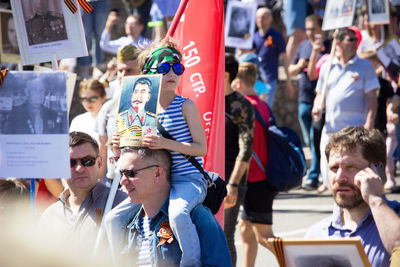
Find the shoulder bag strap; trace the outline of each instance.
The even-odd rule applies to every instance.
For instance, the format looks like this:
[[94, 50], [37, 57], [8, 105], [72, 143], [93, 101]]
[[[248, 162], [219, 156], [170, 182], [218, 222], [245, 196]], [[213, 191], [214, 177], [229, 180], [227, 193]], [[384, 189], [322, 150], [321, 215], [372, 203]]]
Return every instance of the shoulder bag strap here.
[[[206, 173], [204, 169], [200, 164], [194, 157], [189, 155], [181, 154], [185, 159], [186, 159], [199, 170], [202, 175], [206, 178], [209, 183], [212, 183], [212, 181], [208, 174]], [[162, 123], [157, 122], [157, 128], [163, 137], [170, 139], [175, 140], [165, 129], [161, 124]]]

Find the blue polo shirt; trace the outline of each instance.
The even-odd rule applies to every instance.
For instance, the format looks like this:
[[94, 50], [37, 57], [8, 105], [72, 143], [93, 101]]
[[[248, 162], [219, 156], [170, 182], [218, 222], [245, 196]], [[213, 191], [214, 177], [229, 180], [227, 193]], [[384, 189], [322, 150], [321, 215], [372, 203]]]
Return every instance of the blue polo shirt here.
[[279, 54], [285, 52], [286, 43], [282, 35], [278, 32], [271, 28], [270, 28], [267, 33], [263, 36], [260, 35], [259, 31], [256, 32], [254, 36], [254, 46], [256, 50], [256, 54], [261, 58], [260, 66], [262, 67], [266, 75], [268, 82], [270, 82], [278, 79], [278, 70]]
[[[317, 83], [318, 79], [312, 81], [308, 78], [307, 73], [307, 68], [303, 68], [305, 69], [301, 70], [299, 84], [299, 103], [305, 103], [312, 104], [315, 96], [315, 90]], [[299, 46], [292, 64], [297, 64], [300, 59], [304, 59], [308, 61], [311, 55], [312, 51], [312, 45], [310, 40], [306, 40], [301, 42]], [[317, 58], [317, 61], [323, 55], [330, 52], [330, 48], [331, 42], [330, 40], [325, 40], [323, 47]]]
[[[359, 237], [369, 261], [373, 267], [389, 267], [390, 263], [390, 252], [387, 252], [382, 242], [377, 228], [371, 212], [370, 210], [368, 213], [354, 231], [345, 228], [341, 223], [341, 215], [340, 208], [336, 205], [331, 216], [312, 226], [305, 235], [306, 240], [307, 238], [316, 239], [314, 238], [323, 239], [329, 237], [334, 238]], [[400, 216], [400, 203], [396, 201], [390, 201], [383, 197], [387, 204], [391, 208]]]

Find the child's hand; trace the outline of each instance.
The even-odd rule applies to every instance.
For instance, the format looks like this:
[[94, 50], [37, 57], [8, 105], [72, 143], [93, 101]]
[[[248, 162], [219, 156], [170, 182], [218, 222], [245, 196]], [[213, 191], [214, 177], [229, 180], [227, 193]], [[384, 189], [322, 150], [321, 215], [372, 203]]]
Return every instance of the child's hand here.
[[120, 140], [120, 138], [117, 132], [114, 132], [112, 135], [112, 142], [111, 140], [112, 145], [112, 149], [113, 151], [118, 150], [119, 150]]
[[142, 144], [152, 149], [161, 149], [165, 148], [166, 138], [163, 137], [158, 135], [145, 135], [142, 140]]

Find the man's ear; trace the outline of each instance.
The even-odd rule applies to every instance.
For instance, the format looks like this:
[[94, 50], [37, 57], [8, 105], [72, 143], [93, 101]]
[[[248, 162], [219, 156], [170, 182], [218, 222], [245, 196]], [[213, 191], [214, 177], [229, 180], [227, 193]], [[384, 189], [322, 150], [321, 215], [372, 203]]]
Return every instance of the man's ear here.
[[161, 182], [164, 176], [164, 180], [165, 178], [165, 173], [164, 169], [160, 166], [159, 165], [155, 171], [155, 173], [154, 182], [157, 183]]
[[99, 155], [97, 159], [97, 163], [96, 163], [98, 168], [102, 168], [101, 167], [103, 164], [103, 158]]

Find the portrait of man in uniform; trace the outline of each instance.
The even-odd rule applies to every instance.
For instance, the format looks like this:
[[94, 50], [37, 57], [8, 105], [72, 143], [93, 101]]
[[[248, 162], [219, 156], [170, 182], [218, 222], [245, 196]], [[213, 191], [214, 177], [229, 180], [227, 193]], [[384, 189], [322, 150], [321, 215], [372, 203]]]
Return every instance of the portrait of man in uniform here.
[[26, 31], [29, 45], [36, 45], [44, 43], [67, 40], [68, 39], [65, 21], [62, 9], [62, 1], [50, 0], [21, 0], [22, 8], [24, 16]]
[[[67, 127], [67, 111], [60, 105], [60, 101], [57, 101], [57, 96], [55, 95], [50, 96], [48, 93], [50, 92], [50, 86], [55, 86], [54, 83], [50, 82], [39, 77], [35, 77], [24, 84], [25, 96], [26, 101], [17, 105], [17, 102], [13, 100], [13, 108], [8, 112], [7, 121], [7, 126], [3, 133], [6, 134], [65, 134], [68, 132]], [[21, 83], [16, 86], [22, 86], [22, 83]]]
[[[135, 137], [135, 144], [139, 144], [142, 137], [146, 134], [154, 133], [156, 126], [156, 108], [159, 89], [156, 83], [154, 84], [154, 77], [150, 77], [136, 76], [137, 80], [124, 79], [123, 82], [122, 90], [117, 121], [117, 131], [121, 138], [121, 143], [123, 143], [123, 137]], [[124, 99], [130, 99], [129, 104], [125, 103]], [[153, 93], [155, 99], [151, 101]], [[157, 81], [158, 85], [161, 82]]]
[[0, 13], [1, 17], [1, 27], [2, 53], [9, 54], [19, 54], [19, 51], [17, 38], [14, 21], [11, 12], [2, 12]]

